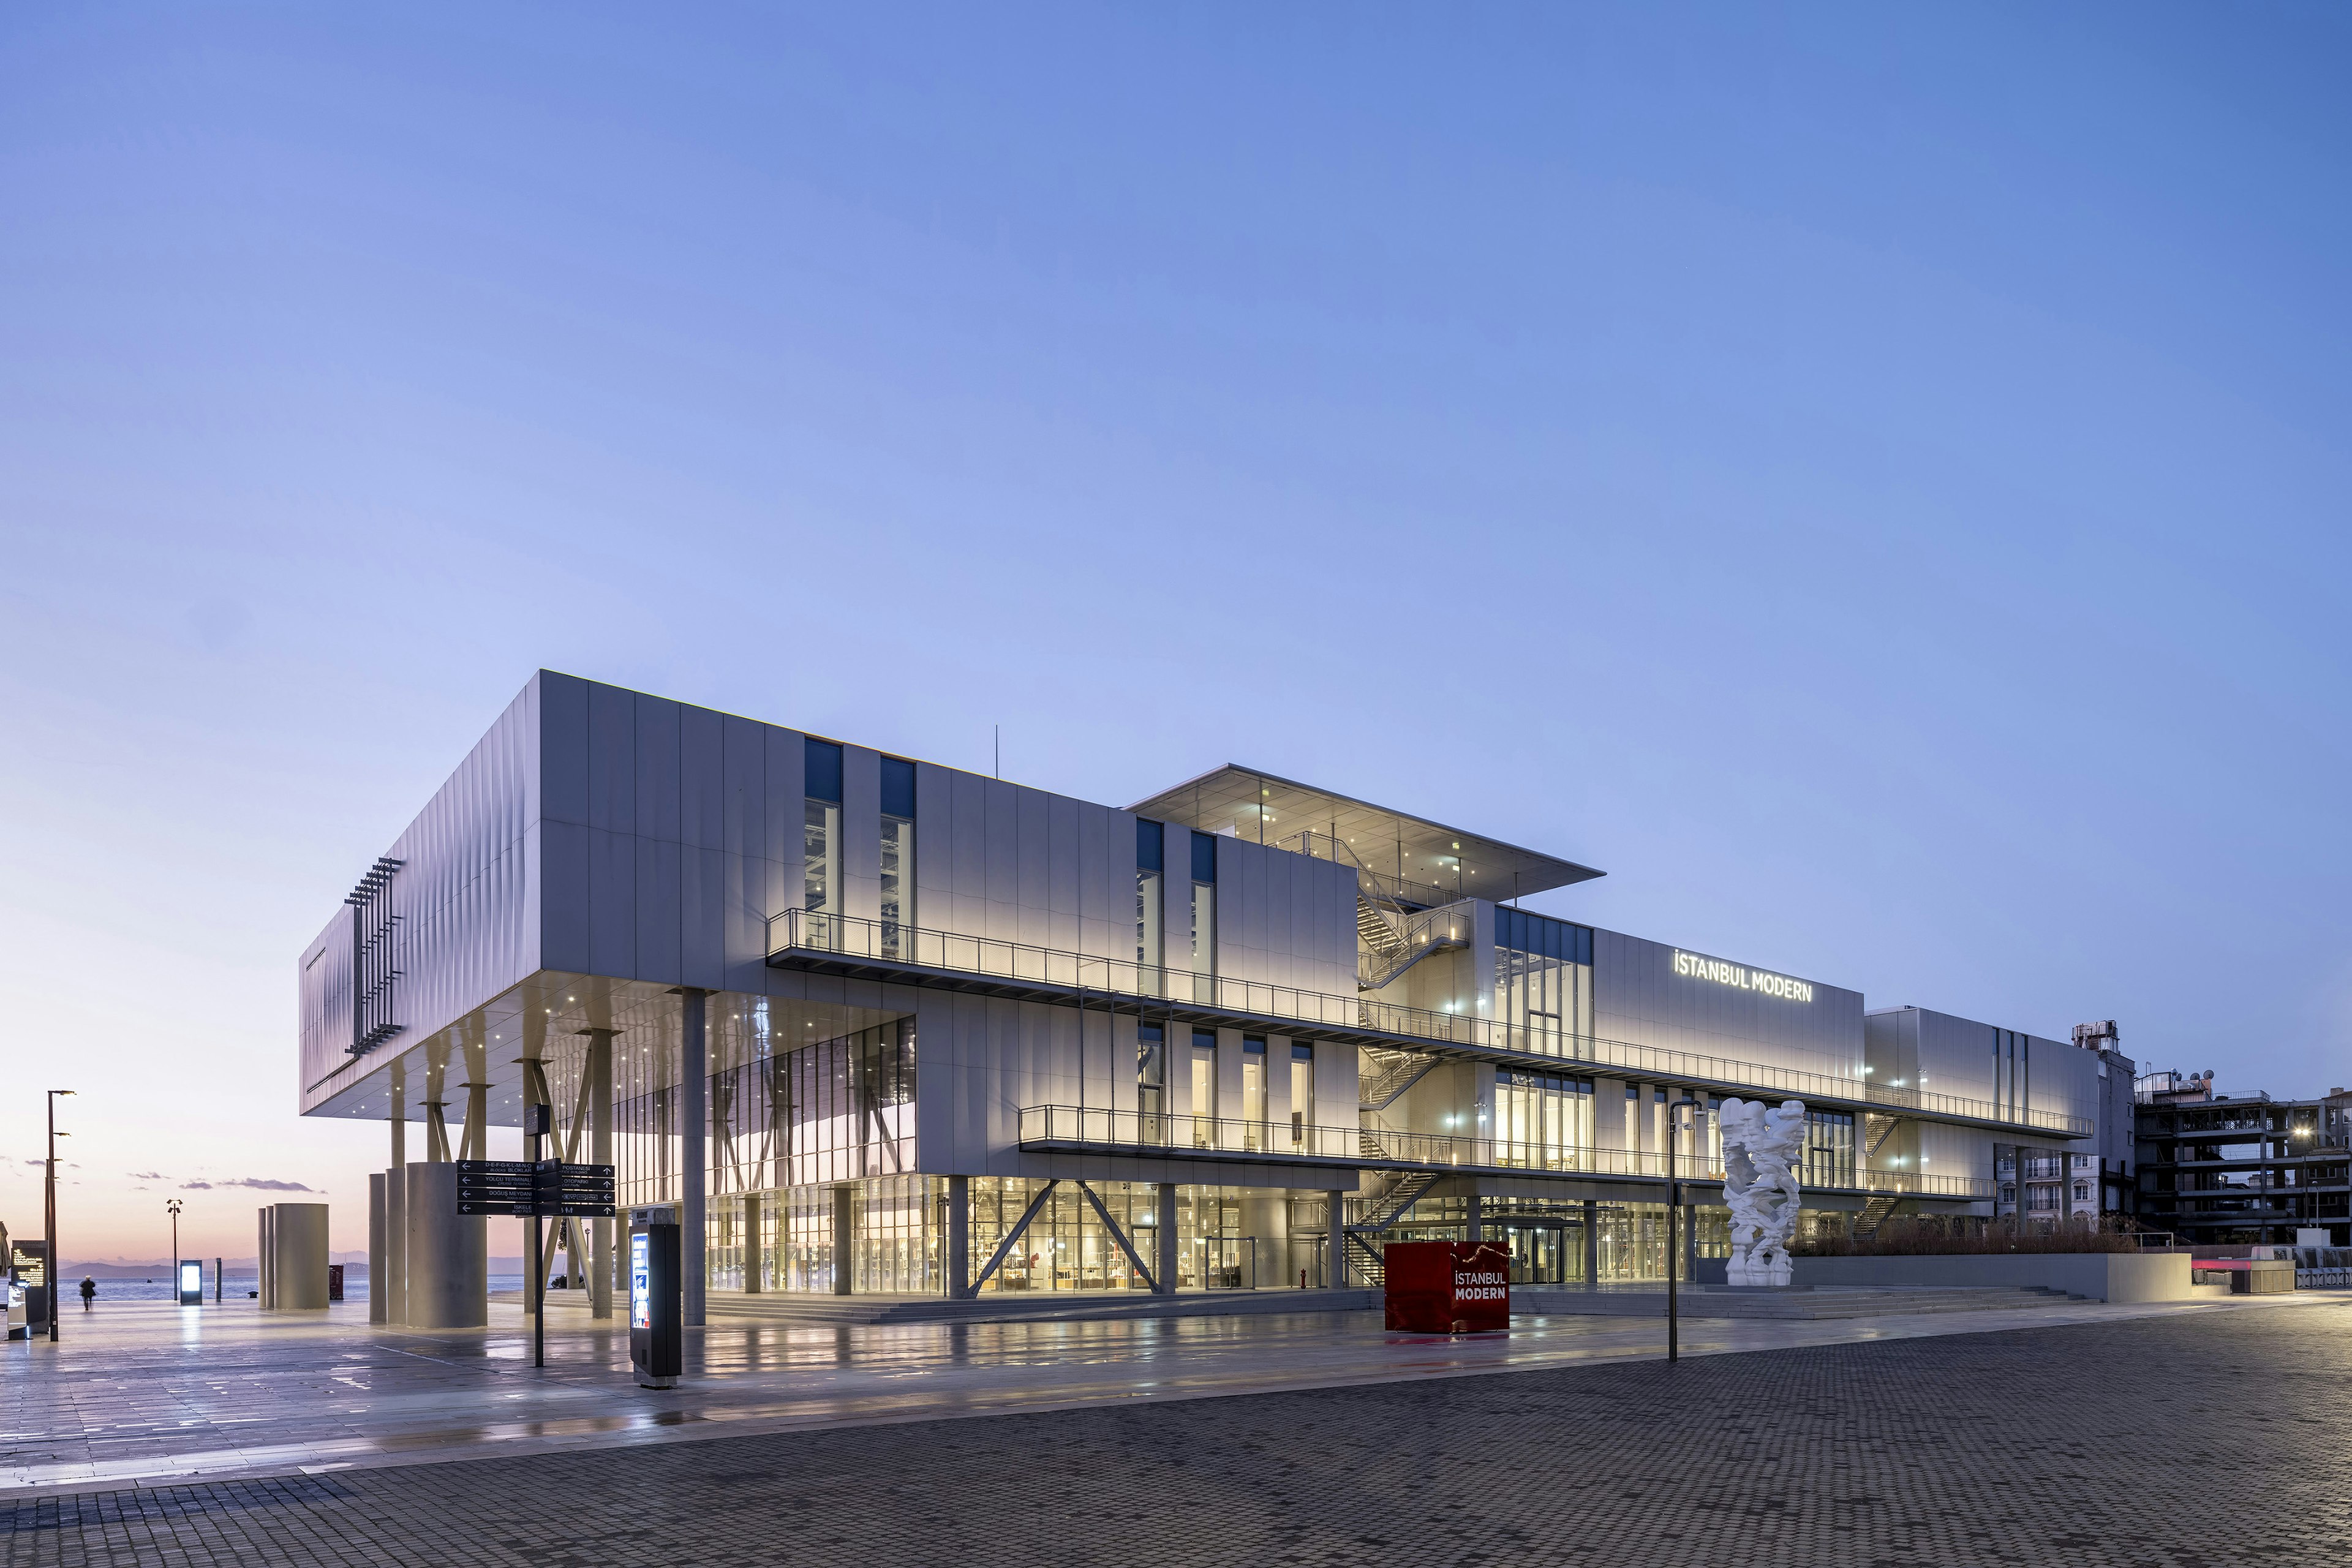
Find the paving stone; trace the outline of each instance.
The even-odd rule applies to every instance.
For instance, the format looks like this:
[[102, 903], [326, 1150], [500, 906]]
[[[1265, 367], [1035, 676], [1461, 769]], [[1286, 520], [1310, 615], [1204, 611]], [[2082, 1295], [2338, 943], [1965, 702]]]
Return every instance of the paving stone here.
[[1793, 1565], [2079, 1564], [2093, 1568], [2220, 1568], [2343, 1563], [2352, 1525], [2352, 1303], [2302, 1310], [2201, 1313], [1635, 1363], [765, 1436], [47, 1498], [0, 1507], [7, 1568], [117, 1564], [495, 1564], [538, 1568], [652, 1564], [1398, 1564]]

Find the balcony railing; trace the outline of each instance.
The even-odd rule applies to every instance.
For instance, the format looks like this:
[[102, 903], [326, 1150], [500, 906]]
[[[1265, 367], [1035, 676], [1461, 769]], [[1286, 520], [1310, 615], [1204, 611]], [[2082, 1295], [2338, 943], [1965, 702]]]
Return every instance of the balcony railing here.
[[[1051, 1105], [1022, 1109], [1019, 1114], [1019, 1142], [1025, 1147], [1060, 1146], [1190, 1158], [1267, 1159], [1355, 1169], [1383, 1168], [1666, 1179], [1666, 1161], [1662, 1153], [1478, 1137]], [[1968, 1198], [1991, 1197], [1990, 1179], [1931, 1175], [1910, 1171], [1864, 1170], [1846, 1184], [1804, 1183], [1805, 1190], [1879, 1192]], [[1703, 1184], [1721, 1184], [1722, 1167], [1702, 1155], [1677, 1160], [1681, 1178]]]
[[1435, 1011], [1041, 947], [881, 921], [794, 910], [770, 918], [766, 948], [772, 964], [795, 954], [819, 955], [1030, 983], [1350, 1032], [1370, 1032], [1414, 1041], [1541, 1058], [1528, 1065], [1621, 1070], [1639, 1078], [1910, 1110], [1927, 1114], [2087, 1136], [2090, 1120], [2045, 1110], [2008, 1117], [1995, 1103], [1705, 1055], [1532, 1028], [1464, 1013]]

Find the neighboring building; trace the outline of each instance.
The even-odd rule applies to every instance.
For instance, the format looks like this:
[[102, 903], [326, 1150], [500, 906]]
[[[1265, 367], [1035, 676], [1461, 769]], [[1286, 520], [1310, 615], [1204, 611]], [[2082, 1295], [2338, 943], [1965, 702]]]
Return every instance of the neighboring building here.
[[1662, 1273], [1669, 1140], [1706, 1251], [1723, 1246], [1717, 1110], [1726, 1097], [1805, 1100], [1812, 1126], [1803, 1174], [1807, 1228], [1872, 1227], [1894, 1212], [1990, 1215], [2007, 1150], [2027, 1215], [2072, 1213], [2070, 1162], [2096, 1154], [2107, 1055], [1913, 1007], [1866, 1014], [1860, 992], [1518, 908], [1514, 900], [1601, 876], [1591, 868], [1307, 784], [1228, 766], [1121, 810], [551, 672], [540, 672], [300, 957], [302, 1112], [392, 1122], [396, 1152], [417, 1115], [428, 1160], [486, 1152], [489, 1125], [517, 1125], [526, 1099], [551, 1102], [572, 1158], [612, 1149], [625, 1204], [678, 1203], [687, 1224], [689, 1289], [1045, 1290], [1339, 1281], [1371, 1273], [1382, 1238], [1429, 1234], [1503, 1237], [1524, 1279], [1651, 1279]]
[[2138, 1219], [2146, 1229], [2171, 1231], [2185, 1244], [2213, 1246], [2295, 1244], [2298, 1231], [2326, 1230], [2332, 1247], [2352, 1246], [2352, 1093], [2339, 1087], [2316, 1099], [2277, 1100], [2262, 1091], [2249, 1096], [2217, 1095], [2210, 1071], [2200, 1074], [2153, 1073], [2139, 1079], [2137, 1120]]
[[2136, 1063], [2119, 1050], [2119, 1029], [2114, 1019], [2074, 1026], [2074, 1045], [2092, 1053], [2096, 1061], [2098, 1105], [2093, 1147], [2077, 1147], [2069, 1153], [2068, 1214], [2079, 1217], [2132, 1214], [2136, 1211], [2133, 1162], [2136, 1157]]

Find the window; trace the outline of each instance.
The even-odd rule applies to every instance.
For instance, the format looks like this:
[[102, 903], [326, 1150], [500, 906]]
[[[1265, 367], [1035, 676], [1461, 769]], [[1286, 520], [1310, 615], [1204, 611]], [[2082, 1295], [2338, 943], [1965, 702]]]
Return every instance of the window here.
[[1555, 1055], [1568, 1054], [1567, 1038], [1591, 1035], [1592, 994], [1591, 930], [1507, 907], [1496, 910], [1496, 992], [1498, 1016], [1509, 1031], [1507, 1038], [1512, 1047]]
[[1191, 844], [1192, 876], [1191, 963], [1195, 975], [1213, 975], [1215, 972], [1215, 905], [1216, 848], [1213, 836], [1194, 831]]
[[836, 933], [832, 918], [842, 913], [839, 853], [842, 770], [842, 748], [837, 744], [810, 739], [804, 743], [805, 776], [803, 909], [809, 912], [808, 925], [812, 946], [835, 946]]
[[1242, 1045], [1242, 1116], [1246, 1125], [1244, 1131], [1244, 1147], [1255, 1150], [1261, 1146], [1261, 1131], [1268, 1120], [1267, 1062], [1266, 1042], [1262, 1037], [1244, 1037]]
[[2016, 1190], [2013, 1184], [2004, 1184], [2000, 1188], [2000, 1202], [2005, 1205], [2013, 1205], [2016, 1201]]
[[1496, 1077], [1496, 1163], [1536, 1169], [1570, 1170], [1582, 1168], [1592, 1140], [1593, 1086], [1591, 1079], [1498, 1070]]
[[1213, 1141], [1213, 1121], [1217, 1116], [1217, 1039], [1214, 1031], [1196, 1029], [1192, 1032], [1192, 1109], [1194, 1146], [1208, 1147]]
[[1140, 819], [1137, 823], [1136, 920], [1136, 961], [1140, 965], [1156, 968], [1163, 963], [1161, 879], [1163, 869], [1164, 831], [1162, 823]]
[[2027, 1207], [2029, 1212], [2042, 1213], [2053, 1212], [2060, 1207], [2060, 1190], [2055, 1184], [2033, 1184], [2027, 1187]]
[[1166, 1069], [1164, 1030], [1159, 1024], [1139, 1024], [1138, 1027], [1137, 1063], [1138, 1110], [1144, 1119], [1143, 1136], [1145, 1142], [1158, 1142], [1158, 1119], [1164, 1109]]
[[1807, 1114], [1807, 1139], [1801, 1184], [1808, 1187], [1853, 1187], [1855, 1184], [1855, 1121], [1852, 1112], [1809, 1110]]
[[1313, 1047], [1310, 1043], [1293, 1043], [1290, 1048], [1290, 1119], [1293, 1146], [1303, 1146], [1307, 1141], [1306, 1129], [1314, 1124]]
[[2088, 1182], [2077, 1180], [2074, 1184], [2074, 1200], [2078, 1203], [2087, 1202], [2090, 1197], [2090, 1190]]
[[915, 768], [913, 763], [885, 757], [880, 762], [880, 831], [879, 892], [882, 954], [888, 957], [911, 956], [911, 939], [903, 935], [904, 929], [916, 925], [915, 888]]

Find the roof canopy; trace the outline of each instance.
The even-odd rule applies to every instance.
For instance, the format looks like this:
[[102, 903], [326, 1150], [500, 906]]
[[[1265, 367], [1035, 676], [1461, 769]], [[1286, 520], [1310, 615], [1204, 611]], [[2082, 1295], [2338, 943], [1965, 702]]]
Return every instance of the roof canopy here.
[[[1421, 904], [1469, 895], [1501, 901], [1601, 877], [1597, 869], [1239, 764], [1228, 764], [1129, 807], [1139, 816], [1212, 833], [1229, 834], [1270, 844], [1294, 839], [1302, 831], [1338, 838], [1391, 891]], [[1308, 851], [1330, 858], [1330, 849], [1317, 846]]]

